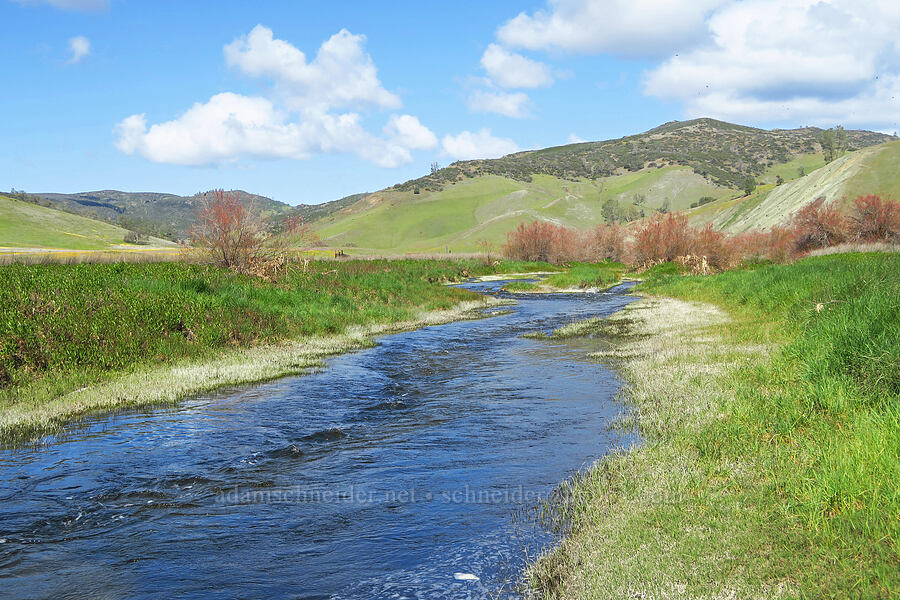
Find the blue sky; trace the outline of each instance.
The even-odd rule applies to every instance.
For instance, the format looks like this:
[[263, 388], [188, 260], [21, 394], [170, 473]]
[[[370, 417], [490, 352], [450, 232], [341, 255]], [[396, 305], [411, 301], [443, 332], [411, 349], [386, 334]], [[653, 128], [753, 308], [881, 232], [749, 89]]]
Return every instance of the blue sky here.
[[764, 127], [840, 124], [891, 132], [898, 128], [900, 85], [900, 4], [890, 0], [546, 0], [530, 2], [374, 2], [97, 0], [0, 0], [4, 39], [0, 70], [5, 84], [0, 103], [0, 189], [70, 192], [103, 189], [189, 193], [214, 188], [243, 189], [293, 204], [322, 202], [360, 191], [371, 191], [424, 174], [431, 164], [585, 140], [608, 139], [642, 131], [669, 120], [708, 116]]

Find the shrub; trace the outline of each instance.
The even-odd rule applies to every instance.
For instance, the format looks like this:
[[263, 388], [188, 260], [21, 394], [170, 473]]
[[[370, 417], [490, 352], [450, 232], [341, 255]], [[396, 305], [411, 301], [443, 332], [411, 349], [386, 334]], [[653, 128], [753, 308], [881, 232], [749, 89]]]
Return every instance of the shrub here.
[[690, 253], [691, 247], [691, 230], [685, 216], [678, 213], [672, 213], [664, 214], [658, 213], [653, 215], [645, 225], [636, 231], [634, 236], [633, 261], [638, 264], [646, 264], [657, 261], [671, 261], [678, 257]]
[[132, 244], [145, 245], [149, 243], [149, 237], [147, 234], [132, 230], [128, 230], [124, 236], [124, 242]]
[[264, 231], [261, 223], [250, 206], [243, 203], [233, 194], [218, 190], [214, 190], [211, 197], [202, 196], [197, 216], [197, 221], [190, 231], [193, 242], [197, 245], [209, 249], [212, 259], [217, 265], [234, 269], [239, 269], [246, 266], [252, 253], [263, 246]]
[[727, 270], [737, 265], [743, 257], [743, 253], [739, 243], [735, 238], [713, 229], [712, 224], [708, 223], [701, 229], [689, 231], [691, 239], [691, 254], [705, 258], [709, 266], [714, 270]]
[[626, 254], [625, 234], [623, 228], [615, 223], [611, 225], [597, 225], [588, 235], [589, 258], [593, 260], [610, 260], [618, 262], [625, 262]]
[[794, 232], [794, 245], [796, 251], [803, 252], [817, 248], [822, 248], [845, 241], [848, 234], [848, 220], [832, 205], [826, 205], [824, 197], [819, 197], [802, 208], [792, 215], [790, 225]]
[[850, 234], [858, 240], [867, 241], [888, 241], [900, 239], [900, 203], [892, 200], [886, 200], [877, 195], [858, 196], [854, 202], [854, 210], [850, 218]]
[[586, 258], [587, 250], [582, 243], [580, 232], [543, 221], [535, 221], [530, 224], [521, 223], [516, 229], [508, 234], [507, 242], [503, 248], [504, 255], [509, 258], [519, 260], [548, 262], [558, 264], [570, 260], [577, 260], [581, 258]]
[[[825, 204], [825, 198], [819, 198], [803, 207], [791, 216], [788, 226], [776, 226], [767, 231], [752, 231], [731, 235], [715, 230], [711, 223], [699, 228], [690, 225], [686, 216], [680, 213], [656, 213], [643, 223], [624, 226], [615, 223], [597, 226], [587, 233], [543, 222], [523, 223], [509, 235], [504, 250], [505, 256], [522, 260], [551, 262], [555, 264], [571, 261], [615, 261], [627, 264], [642, 271], [662, 263], [677, 263], [688, 272], [701, 274], [732, 269], [746, 261], [786, 263], [799, 254], [849, 241], [900, 241], [900, 203], [873, 195], [858, 197], [854, 202], [854, 211], [850, 217], [843, 216], [834, 206]], [[706, 204], [714, 198], [704, 196], [697, 204]]]
[[210, 197], [201, 198], [196, 222], [190, 232], [195, 245], [207, 248], [214, 264], [239, 272], [274, 281], [288, 263], [288, 250], [304, 250], [317, 244], [318, 238], [307, 223], [298, 215], [286, 217], [280, 225], [281, 232], [278, 236], [264, 224], [252, 202], [242, 203], [234, 194], [215, 189]]
[[784, 263], [789, 261], [793, 254], [795, 234], [792, 229], [785, 227], [774, 227], [767, 231], [756, 230], [732, 236], [731, 241], [739, 255], [741, 260], [766, 260], [777, 263]]

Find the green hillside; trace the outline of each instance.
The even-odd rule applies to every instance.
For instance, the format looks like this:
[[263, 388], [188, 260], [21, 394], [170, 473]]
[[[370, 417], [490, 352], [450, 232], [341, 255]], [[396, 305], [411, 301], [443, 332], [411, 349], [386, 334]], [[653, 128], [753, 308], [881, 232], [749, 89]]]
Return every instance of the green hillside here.
[[[189, 196], [152, 192], [125, 192], [114, 190], [104, 190], [70, 194], [52, 193], [22, 194], [35, 202], [47, 207], [128, 228], [133, 228], [173, 240], [187, 238], [189, 230], [195, 219], [199, 200], [213, 192], [209, 191]], [[305, 207], [301, 205], [295, 209], [284, 203], [240, 190], [231, 190], [233, 194], [240, 200], [253, 206], [258, 214], [264, 218], [276, 221], [295, 211], [302, 212]], [[318, 210], [328, 210], [333, 203], [328, 203]]]
[[752, 196], [729, 203], [723, 203], [692, 214], [693, 220], [710, 221], [719, 229], [737, 232], [753, 229], [765, 229], [785, 222], [793, 212], [819, 197], [823, 197], [829, 202], [836, 202], [842, 208], [848, 208], [853, 199], [860, 195], [875, 194], [900, 198], [900, 140], [854, 151], [814, 170], [815, 162], [805, 165], [807, 174], [778, 186], [771, 185], [763, 186]]
[[539, 219], [573, 227], [586, 228], [604, 221], [601, 210], [605, 201], [613, 197], [625, 205], [634, 206], [638, 215], [650, 213], [666, 204], [673, 210], [685, 209], [703, 195], [719, 198], [733, 196], [734, 191], [716, 186], [685, 167], [666, 167], [618, 175], [599, 180], [584, 179], [571, 181], [548, 175], [534, 175], [528, 183], [494, 175], [485, 175], [466, 180], [438, 191], [418, 193], [391, 189], [370, 195], [352, 207], [319, 220], [315, 225], [320, 236], [331, 246], [352, 247], [381, 251], [439, 251], [448, 248], [454, 251], [476, 251], [481, 238], [501, 244], [507, 233], [521, 222]]
[[[80, 250], [106, 250], [118, 247], [136, 247], [124, 244], [125, 229], [100, 221], [94, 220], [0, 195], [0, 250], [12, 248], [25, 248], [29, 249], [44, 248]], [[173, 243], [151, 237], [150, 242], [151, 246], [174, 246]]]
[[[512, 154], [498, 159], [460, 161], [429, 175], [394, 186], [398, 190], [411, 190], [418, 187], [424, 190], [436, 190], [446, 185], [481, 175], [496, 175], [526, 182], [535, 174], [544, 174], [572, 180], [583, 178], [595, 180], [623, 173], [667, 166], [687, 166], [716, 185], [739, 189], [747, 176], [761, 177], [773, 166], [790, 161], [802, 155], [821, 152], [819, 138], [823, 130], [811, 127], [789, 130], [765, 130], [704, 118], [684, 122], [674, 121], [642, 133], [613, 140], [580, 143]], [[879, 144], [896, 138], [881, 133], [859, 130], [846, 130], [847, 151]]]
[[[460, 161], [421, 178], [368, 195], [316, 221], [314, 227], [327, 245], [373, 252], [430, 252], [450, 250], [457, 252], [478, 251], [480, 239], [500, 246], [508, 232], [523, 221], [543, 220], [584, 230], [604, 221], [602, 207], [610, 198], [618, 201], [622, 213], [633, 220], [660, 210], [690, 210], [693, 220], [736, 228], [767, 221], [759, 216], [776, 214], [762, 205], [796, 184], [791, 181], [818, 178], [825, 164], [818, 141], [821, 129], [763, 130], [706, 119], [669, 123], [639, 135], [602, 142], [590, 142], [514, 154], [495, 160]], [[893, 137], [865, 131], [847, 131], [849, 153], [829, 168]], [[745, 178], [752, 177], [761, 185], [748, 198], [742, 190]], [[778, 205], [778, 219], [786, 218], [785, 206]]]

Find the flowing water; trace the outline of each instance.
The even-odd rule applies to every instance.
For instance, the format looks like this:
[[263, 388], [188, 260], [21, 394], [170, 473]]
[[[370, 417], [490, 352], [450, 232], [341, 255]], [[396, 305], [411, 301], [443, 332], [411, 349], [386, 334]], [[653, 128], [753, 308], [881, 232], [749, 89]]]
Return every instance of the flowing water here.
[[[548, 546], [553, 537], [520, 517], [564, 479], [627, 439], [607, 428], [623, 408], [614, 399], [619, 385], [614, 373], [586, 357], [591, 341], [564, 342], [522, 339], [521, 334], [537, 330], [548, 331], [574, 320], [611, 314], [632, 300], [621, 287], [609, 293], [520, 297], [510, 314], [474, 321], [458, 322], [382, 338], [375, 348], [334, 357], [321, 372], [198, 397], [172, 407], [97, 417], [42, 446], [0, 451], [0, 598], [473, 598], [512, 594], [526, 556]], [[468, 288], [495, 293], [501, 283], [467, 284]]]

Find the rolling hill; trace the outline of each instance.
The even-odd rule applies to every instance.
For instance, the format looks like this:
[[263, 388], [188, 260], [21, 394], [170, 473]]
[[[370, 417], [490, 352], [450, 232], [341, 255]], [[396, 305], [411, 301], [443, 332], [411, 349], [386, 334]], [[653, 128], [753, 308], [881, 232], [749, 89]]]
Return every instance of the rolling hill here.
[[837, 203], [840, 208], [846, 209], [857, 196], [875, 193], [883, 196], [900, 197], [900, 140], [866, 148], [847, 154], [803, 176], [778, 186], [766, 185], [750, 196], [696, 211], [692, 216], [694, 221], [710, 221], [718, 229], [735, 232], [746, 231], [752, 229], [766, 229], [784, 222], [789, 215], [816, 198], [823, 197], [830, 203]]
[[[506, 233], [521, 222], [539, 219], [583, 229], [604, 221], [602, 205], [610, 199], [617, 200], [622, 211], [637, 219], [658, 210], [689, 210], [695, 221], [711, 221], [719, 227], [735, 228], [761, 226], [773, 218], [785, 218], [796, 201], [767, 205], [798, 184], [791, 180], [810, 181], [825, 165], [819, 140], [822, 129], [764, 130], [707, 119], [668, 123], [641, 134], [602, 142], [589, 142], [513, 154], [499, 159], [460, 161], [428, 175], [361, 197], [355, 202], [317, 220], [313, 225], [327, 245], [378, 252], [475, 251], [481, 239], [498, 246], [505, 240]], [[881, 156], [874, 147], [897, 138], [867, 131], [847, 131], [847, 155], [828, 165], [828, 173], [857, 156]], [[748, 176], [762, 185], [748, 197], [742, 189]]]
[[[154, 192], [122, 192], [115, 189], [71, 194], [51, 193], [39, 193], [29, 195], [38, 198], [41, 203], [48, 207], [125, 227], [142, 230], [152, 234], [174, 240], [187, 238], [189, 229], [195, 219], [199, 200], [212, 192], [197, 193], [193, 197]], [[244, 202], [252, 202], [261, 216], [276, 219], [295, 210], [287, 204], [240, 190], [230, 191]]]
[[[37, 249], [42, 248], [80, 250], [107, 250], [137, 247], [123, 242], [127, 230], [110, 224], [4, 196], [0, 196], [0, 252], [16, 249]], [[149, 245], [153, 247], [175, 247], [174, 243], [156, 238], [150, 238]]]
[[[140, 230], [171, 240], [188, 239], [190, 227], [195, 220], [199, 200], [212, 192], [199, 193], [192, 196], [185, 196], [156, 192], [125, 192], [114, 190], [104, 190], [69, 194], [53, 193], [21, 194], [37, 204], [123, 227]], [[299, 216], [311, 222], [353, 204], [367, 194], [357, 194], [336, 200], [314, 205], [304, 204], [293, 206], [266, 197], [240, 190], [231, 190], [241, 201], [251, 203], [259, 215], [272, 223], [276, 230], [283, 219], [289, 216]]]

